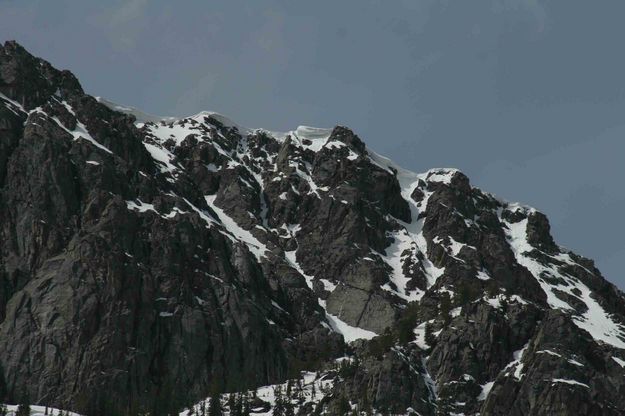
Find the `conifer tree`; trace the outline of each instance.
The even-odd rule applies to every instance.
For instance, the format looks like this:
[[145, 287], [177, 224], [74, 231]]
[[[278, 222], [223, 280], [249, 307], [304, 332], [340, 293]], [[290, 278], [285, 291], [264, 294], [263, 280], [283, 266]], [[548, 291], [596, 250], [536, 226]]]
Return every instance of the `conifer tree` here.
[[449, 295], [447, 292], [443, 292], [441, 295], [439, 308], [440, 306], [440, 312], [443, 317], [445, 325], [449, 324], [451, 320], [451, 300]]
[[281, 386], [277, 386], [274, 390], [275, 403], [274, 405], [273, 412], [273, 416], [284, 416], [285, 411], [284, 404], [284, 398], [283, 398]]
[[500, 299], [500, 306], [501, 310], [504, 315], [507, 314], [509, 305], [508, 302], [507, 298], [504, 296], [503, 295]]
[[424, 340], [426, 344], [430, 347], [434, 346], [436, 342], [436, 337], [435, 337], [432, 329], [432, 325], [430, 323], [426, 323], [424, 331]]
[[296, 381], [295, 393], [295, 397], [294, 397], [297, 402], [300, 403], [304, 400], [303, 389], [302, 382], [300, 378], [299, 377]]
[[361, 399], [359, 405], [359, 409], [367, 415], [371, 415], [372, 414], [371, 403], [370, 403], [366, 387], [362, 389], [361, 395]]
[[287, 401], [284, 406], [285, 409], [284, 414], [286, 416], [295, 416], [294, 407], [292, 403], [288, 401]]
[[30, 402], [27, 396], [26, 396], [22, 403], [18, 405], [17, 412], [16, 410], [15, 416], [30, 416], [30, 411], [31, 413], [30, 406]]
[[286, 396], [283, 401], [284, 411], [285, 416], [294, 416], [294, 411], [292, 403], [293, 398], [293, 394], [292, 381], [290, 378], [287, 382], [286, 392]]
[[223, 411], [220, 399], [220, 395], [217, 393], [215, 393], [211, 396], [209, 406], [208, 416], [223, 416]]
[[250, 406], [250, 399], [248, 394], [247, 391], [243, 397], [243, 401], [242, 416], [250, 416], [251, 411]]
[[338, 400], [337, 407], [337, 414], [342, 415], [348, 415], [351, 409], [349, 402], [345, 396], [346, 395], [341, 395]]
[[243, 406], [243, 396], [240, 392], [239, 394], [237, 394], [235, 405], [233, 410], [231, 410], [231, 416], [242, 416]]

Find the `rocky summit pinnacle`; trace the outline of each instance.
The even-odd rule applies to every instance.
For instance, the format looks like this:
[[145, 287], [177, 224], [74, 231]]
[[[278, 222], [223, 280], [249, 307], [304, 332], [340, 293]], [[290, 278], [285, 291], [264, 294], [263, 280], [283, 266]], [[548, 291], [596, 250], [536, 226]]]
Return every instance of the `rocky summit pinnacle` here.
[[216, 113], [205, 112], [184, 118], [156, 117], [85, 94], [75, 76], [31, 55], [14, 41], [0, 45], [0, 396], [5, 403], [53, 406], [85, 415], [194, 414], [319, 415], [374, 414], [449, 415], [625, 415], [625, 300], [622, 292], [602, 277], [593, 262], [555, 244], [547, 217], [532, 208], [504, 201], [473, 187], [465, 174], [453, 169], [435, 169], [417, 175], [376, 154], [349, 128], [320, 129], [303, 126], [286, 133], [244, 128]]

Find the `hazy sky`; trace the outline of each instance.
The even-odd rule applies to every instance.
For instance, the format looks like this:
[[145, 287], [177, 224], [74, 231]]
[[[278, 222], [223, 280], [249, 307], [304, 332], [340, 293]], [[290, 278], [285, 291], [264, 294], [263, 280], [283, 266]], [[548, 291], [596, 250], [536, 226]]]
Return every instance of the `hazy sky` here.
[[221, 112], [245, 126], [287, 131], [301, 124], [324, 127], [342, 124], [350, 126], [375, 150], [418, 172], [439, 166], [461, 168], [477, 185], [504, 198], [532, 205], [549, 215], [557, 242], [595, 260], [606, 277], [625, 289], [625, 275], [620, 264], [625, 257], [625, 50], [625, 1], [532, 0], [446, 1], [292, 1], [98, 1], [61, 0], [53, 1], [0, 0], [0, 40], [16, 39], [35, 54], [44, 57], [58, 67], [72, 69], [88, 92], [161, 115], [186, 115], [209, 109]]

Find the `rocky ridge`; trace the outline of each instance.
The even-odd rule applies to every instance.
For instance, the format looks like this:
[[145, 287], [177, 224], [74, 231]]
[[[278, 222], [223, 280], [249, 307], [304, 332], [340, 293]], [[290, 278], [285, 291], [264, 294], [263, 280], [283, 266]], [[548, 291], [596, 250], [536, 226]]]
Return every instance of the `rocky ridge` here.
[[434, 415], [625, 415], [625, 300], [621, 291], [603, 278], [592, 262], [555, 244], [546, 217], [535, 209], [503, 201], [472, 186], [466, 176], [455, 169], [436, 169], [417, 175], [372, 152], [354, 132], [340, 125], [331, 130], [301, 127], [286, 134], [242, 127], [219, 114], [207, 112], [184, 118], [155, 118], [86, 94], [74, 76], [32, 56], [14, 41], [0, 46], [0, 376], [0, 393], [9, 403], [28, 401], [95, 415], [173, 414], [220, 393], [256, 391], [256, 414], [276, 414], [274, 388], [289, 380], [304, 387], [288, 401], [296, 414], [343, 414], [347, 412]]

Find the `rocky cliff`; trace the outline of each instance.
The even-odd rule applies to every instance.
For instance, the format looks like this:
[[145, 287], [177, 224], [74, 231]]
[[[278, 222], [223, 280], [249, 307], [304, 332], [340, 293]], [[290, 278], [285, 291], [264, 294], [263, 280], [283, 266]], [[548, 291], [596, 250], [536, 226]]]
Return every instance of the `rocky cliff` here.
[[[221, 393], [244, 392], [254, 397], [251, 413], [277, 415], [283, 410], [299, 414], [542, 415], [625, 415], [625, 300], [622, 292], [603, 278], [592, 262], [555, 244], [546, 216], [531, 208], [503, 201], [472, 186], [465, 175], [454, 169], [436, 169], [417, 175], [372, 152], [354, 132], [340, 125], [330, 130], [301, 127], [287, 133], [247, 129], [218, 114], [206, 112], [180, 119], [154, 117], [86, 95], [75, 76], [31, 55], [15, 42], [6, 42], [0, 49], [0, 391], [6, 403], [30, 402], [69, 409], [87, 415], [174, 414]], [[278, 401], [282, 389], [290, 393]]]

